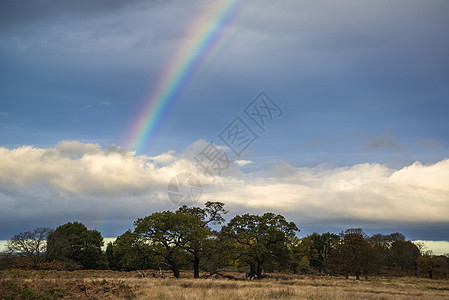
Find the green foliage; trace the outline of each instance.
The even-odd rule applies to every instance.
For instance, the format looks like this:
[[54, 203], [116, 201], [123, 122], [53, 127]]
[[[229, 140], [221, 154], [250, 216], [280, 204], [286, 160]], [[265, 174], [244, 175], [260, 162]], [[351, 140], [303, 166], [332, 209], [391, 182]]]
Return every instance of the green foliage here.
[[211, 202], [209, 201], [205, 203], [205, 208], [193, 207], [189, 207], [184, 205], [177, 210], [189, 215], [196, 216], [200, 223], [200, 227], [204, 228], [208, 228], [209, 224], [216, 225], [221, 224], [225, 221], [222, 215], [223, 215], [229, 212], [224, 209], [224, 203], [218, 202]]
[[185, 249], [189, 254], [189, 259], [193, 265], [194, 273], [194, 277], [198, 279], [199, 275], [200, 267], [215, 271], [217, 266], [218, 257], [213, 255], [213, 251], [217, 249], [217, 232], [213, 231], [209, 226], [210, 223], [216, 225], [224, 223], [224, 219], [222, 215], [227, 213], [228, 211], [224, 209], [224, 203], [218, 202], [206, 202], [205, 208], [181, 206], [178, 211], [197, 218], [199, 223], [199, 228], [196, 229], [191, 236], [190, 242], [185, 245]]
[[157, 268], [156, 262], [152, 259], [150, 246], [140, 239], [138, 235], [128, 230], [114, 241], [114, 243], [108, 243], [106, 250], [106, 255], [110, 268], [116, 270], [126, 270], [126, 271], [142, 269]]
[[103, 239], [99, 231], [95, 230], [88, 230], [82, 223], [76, 222], [72, 223], [70, 222], [60, 226], [48, 236], [47, 245], [47, 254], [50, 259], [65, 261], [73, 261], [84, 266], [84, 268], [91, 269], [103, 269], [107, 267], [107, 262], [105, 257], [102, 252]]
[[298, 270], [305, 274], [308, 274], [306, 273], [310, 272], [311, 268], [308, 257], [307, 256], [303, 256], [300, 260], [298, 266]]
[[314, 241], [309, 237], [299, 238], [294, 236], [290, 241], [290, 247], [292, 254], [291, 267], [294, 273], [297, 273], [299, 269], [299, 271], [304, 272], [300, 268], [301, 260], [303, 263], [305, 262], [304, 257], [307, 261], [307, 265], [308, 265], [310, 269], [310, 261], [318, 259], [318, 251], [314, 247]]
[[322, 271], [327, 272], [327, 265], [330, 258], [330, 254], [332, 250], [338, 245], [340, 241], [340, 237], [338, 235], [327, 232], [322, 234], [314, 233], [308, 237], [313, 241], [312, 247], [316, 252], [316, 256], [309, 256], [309, 259], [312, 265], [316, 268], [321, 272]]
[[238, 215], [219, 231], [213, 230], [210, 225], [221, 225], [224, 221], [223, 215], [228, 212], [222, 202], [206, 202], [204, 208], [183, 206], [174, 212], [169, 211], [159, 212], [135, 221], [135, 231], [129, 230], [107, 245], [106, 254], [102, 253], [103, 238], [98, 230], [89, 230], [79, 222], [69, 223], [59, 226], [54, 232], [47, 228], [38, 228], [32, 232], [23, 232], [16, 235], [8, 242], [8, 250], [20, 255], [0, 255], [0, 269], [25, 269], [36, 268], [52, 270], [74, 270], [82, 267], [90, 269], [103, 269], [107, 267], [116, 270], [134, 270], [152, 268], [170, 268], [177, 278], [181, 269], [193, 269], [195, 278], [199, 277], [200, 270], [212, 272], [225, 268], [237, 270], [249, 268], [250, 276], [262, 277], [262, 271], [274, 272], [287, 269], [307, 273], [313, 268], [327, 273], [328, 264], [335, 272], [358, 275], [388, 269], [396, 272], [400, 269], [405, 273], [414, 270], [416, 276], [419, 271], [429, 276], [446, 274], [449, 257], [436, 257], [429, 254], [421, 258], [422, 247], [406, 240], [402, 233], [378, 234], [369, 237], [359, 228], [349, 229], [339, 235], [327, 232], [322, 234], [314, 233], [306, 237], [299, 238], [294, 235], [298, 229], [294, 223], [288, 221], [282, 216], [267, 212], [261, 216], [248, 214]]
[[187, 256], [186, 248], [194, 247], [198, 240], [206, 236], [208, 231], [200, 227], [199, 219], [195, 216], [178, 211], [177, 212], [165, 211], [154, 213], [147, 217], [138, 219], [135, 223], [135, 232], [150, 248], [152, 253], [161, 259], [162, 262], [173, 271], [175, 277], [179, 279], [179, 272], [181, 264], [185, 263]]
[[279, 269], [287, 266], [291, 255], [288, 246], [288, 241], [294, 237], [295, 231], [299, 231], [294, 222], [287, 222], [283, 216], [270, 213], [266, 213], [261, 216], [247, 214], [234, 217], [227, 225], [222, 228], [222, 237], [228, 239], [228, 245], [233, 245], [234, 247], [230, 249], [234, 254], [234, 258], [247, 264], [250, 268], [250, 276], [256, 275], [261, 278], [263, 266], [269, 263], [276, 263]]

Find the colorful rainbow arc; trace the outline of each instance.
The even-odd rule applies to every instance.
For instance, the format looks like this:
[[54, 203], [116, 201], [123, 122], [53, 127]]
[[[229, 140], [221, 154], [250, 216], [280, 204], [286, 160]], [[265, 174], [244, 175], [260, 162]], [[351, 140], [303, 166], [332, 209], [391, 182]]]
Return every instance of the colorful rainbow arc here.
[[[200, 21], [193, 24], [187, 32], [186, 36], [189, 37], [193, 36], [193, 39], [189, 39], [183, 44], [171, 63], [164, 71], [158, 82], [157, 87], [145, 103], [143, 108], [135, 123], [132, 127], [126, 147], [139, 153], [153, 136], [164, 114], [180, 93], [190, 78], [222, 35], [226, 27], [236, 14], [240, 1], [236, 0], [228, 0], [226, 1], [216, 1], [214, 5], [210, 5], [201, 16]], [[204, 26], [204, 19], [206, 19], [208, 26]]]

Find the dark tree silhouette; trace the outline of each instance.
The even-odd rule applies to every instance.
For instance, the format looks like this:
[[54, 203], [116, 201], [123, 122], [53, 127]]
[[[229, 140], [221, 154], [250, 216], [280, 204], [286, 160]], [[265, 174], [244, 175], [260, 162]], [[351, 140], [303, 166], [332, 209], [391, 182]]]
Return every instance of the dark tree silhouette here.
[[345, 273], [347, 277], [349, 273], [355, 274], [357, 280], [360, 279], [360, 275], [363, 273], [367, 276], [368, 273], [374, 271], [378, 266], [379, 259], [377, 250], [367, 242], [361, 233], [350, 233], [344, 235], [341, 244], [337, 245], [335, 249], [331, 253], [330, 264], [335, 271]]
[[96, 230], [88, 230], [86, 226], [78, 222], [68, 223], [60, 226], [54, 231], [48, 235], [47, 246], [47, 254], [50, 259], [65, 261], [71, 261], [80, 264], [85, 268], [90, 269], [103, 269], [107, 267], [107, 261], [102, 251], [103, 239], [100, 232]]

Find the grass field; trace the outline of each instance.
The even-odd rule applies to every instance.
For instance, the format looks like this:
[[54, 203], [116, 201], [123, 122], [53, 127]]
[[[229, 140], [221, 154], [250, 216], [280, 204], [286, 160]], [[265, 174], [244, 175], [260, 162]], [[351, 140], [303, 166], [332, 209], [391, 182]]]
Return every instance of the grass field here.
[[[257, 280], [232, 280], [216, 278], [202, 279], [193, 279], [191, 273], [182, 273], [182, 279], [171, 278], [168, 272], [164, 272], [164, 278], [157, 278], [152, 276], [161, 276], [159, 271], [144, 271], [145, 277], [139, 276], [139, 272], [87, 271], [32, 271], [10, 270], [0, 272], [0, 299], [171, 299], [236, 299], [240, 300], [253, 299], [257, 300], [270, 299], [449, 299], [449, 280], [434, 280], [419, 278], [383, 278], [373, 277], [367, 280], [344, 279], [343, 277], [297, 276], [291, 275], [271, 274], [267, 279]], [[242, 274], [231, 273], [236, 277], [244, 278]]]

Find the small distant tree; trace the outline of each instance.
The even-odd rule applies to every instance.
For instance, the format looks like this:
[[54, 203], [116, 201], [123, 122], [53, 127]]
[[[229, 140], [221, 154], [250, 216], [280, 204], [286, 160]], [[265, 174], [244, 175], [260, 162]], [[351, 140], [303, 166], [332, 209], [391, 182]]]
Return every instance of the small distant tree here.
[[417, 260], [417, 264], [420, 272], [428, 275], [429, 278], [432, 279], [435, 277], [445, 277], [449, 274], [448, 264], [447, 260], [445, 256], [441, 256], [431, 255], [426, 254], [421, 256]]
[[52, 231], [52, 229], [45, 227], [41, 228], [37, 228], [31, 232], [22, 232], [15, 235], [7, 242], [7, 251], [12, 254], [15, 253], [21, 255], [30, 259], [34, 268], [36, 268], [39, 263], [43, 261], [47, 246], [46, 240], [48, 236]]

